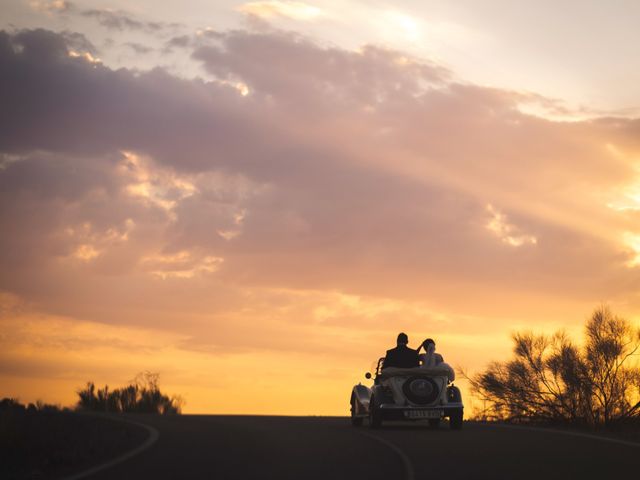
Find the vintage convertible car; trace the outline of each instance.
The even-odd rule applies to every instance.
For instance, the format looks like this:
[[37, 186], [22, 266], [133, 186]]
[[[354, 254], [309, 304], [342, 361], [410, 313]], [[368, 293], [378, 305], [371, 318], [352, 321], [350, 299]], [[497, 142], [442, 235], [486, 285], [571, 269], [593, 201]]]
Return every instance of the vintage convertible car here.
[[[367, 417], [372, 428], [381, 427], [383, 420], [427, 420], [432, 427], [437, 427], [443, 418], [449, 418], [450, 429], [461, 430], [463, 423], [463, 405], [460, 390], [453, 385], [454, 375], [453, 369], [446, 363], [431, 367], [401, 368], [390, 367], [382, 369], [384, 358], [381, 358], [375, 365], [373, 378], [374, 382], [370, 388], [361, 384], [355, 385], [352, 390], [350, 403], [351, 407], [351, 421], [354, 426], [361, 426]], [[366, 373], [365, 378], [372, 379], [371, 373]]]

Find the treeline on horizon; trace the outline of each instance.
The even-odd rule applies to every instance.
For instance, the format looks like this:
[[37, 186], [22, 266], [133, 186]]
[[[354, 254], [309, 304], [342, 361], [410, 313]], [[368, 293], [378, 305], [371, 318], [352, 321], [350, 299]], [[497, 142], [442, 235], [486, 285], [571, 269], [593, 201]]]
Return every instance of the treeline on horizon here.
[[161, 392], [158, 384], [159, 374], [150, 372], [144, 372], [137, 375], [127, 386], [110, 390], [108, 386], [96, 389], [94, 382], [88, 382], [85, 388], [77, 391], [78, 399], [77, 409], [99, 412], [125, 413], [180, 414], [184, 401], [180, 396], [169, 396]]
[[[159, 373], [141, 372], [127, 386], [112, 390], [106, 385], [102, 388], [96, 388], [94, 382], [87, 382], [86, 387], [77, 390], [78, 401], [75, 407], [75, 411], [85, 411], [115, 413], [130, 413], [177, 414], [181, 413], [184, 400], [178, 396], [169, 396], [161, 392], [159, 385]], [[44, 403], [40, 401], [24, 405], [14, 398], [3, 398], [0, 402], [0, 411], [10, 411], [14, 412], [23, 411], [27, 413], [45, 412], [72, 412], [71, 408], [58, 405]]]
[[573, 425], [592, 427], [608, 427], [624, 425], [640, 426], [640, 329], [633, 326], [628, 320], [615, 315], [604, 305], [597, 308], [586, 321], [583, 346], [577, 346], [563, 330], [551, 335], [537, 335], [530, 332], [517, 333], [513, 335], [514, 357], [508, 361], [491, 363], [484, 371], [472, 376], [466, 376], [470, 383], [472, 391], [484, 404], [478, 419], [518, 422], [532, 422]]

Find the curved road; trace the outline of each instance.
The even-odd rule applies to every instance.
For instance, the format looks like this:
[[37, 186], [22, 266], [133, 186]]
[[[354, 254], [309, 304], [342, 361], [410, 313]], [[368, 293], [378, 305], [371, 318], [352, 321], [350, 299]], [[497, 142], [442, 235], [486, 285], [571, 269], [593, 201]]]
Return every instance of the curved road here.
[[159, 441], [136, 457], [87, 478], [98, 479], [235, 479], [345, 479], [388, 480], [440, 478], [453, 479], [597, 479], [636, 476], [640, 447], [606, 442], [591, 438], [564, 435], [551, 431], [496, 427], [466, 422], [463, 431], [451, 431], [445, 423], [436, 431], [418, 423], [390, 424], [379, 430], [351, 427], [348, 418], [306, 417], [224, 416], [185, 415], [169, 417], [131, 416], [135, 420], [152, 426], [160, 432]]

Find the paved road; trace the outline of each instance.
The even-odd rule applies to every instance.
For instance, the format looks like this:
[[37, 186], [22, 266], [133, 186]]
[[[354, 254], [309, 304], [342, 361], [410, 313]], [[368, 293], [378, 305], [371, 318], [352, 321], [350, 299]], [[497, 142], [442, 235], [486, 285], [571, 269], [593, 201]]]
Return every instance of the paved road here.
[[214, 479], [218, 480], [317, 479], [460, 479], [599, 479], [635, 477], [639, 469], [640, 448], [604, 442], [588, 438], [568, 436], [546, 431], [493, 427], [477, 424], [465, 424], [463, 431], [450, 431], [445, 424], [435, 431], [422, 424], [390, 424], [379, 430], [371, 430], [367, 427], [352, 428], [346, 418], [232, 416], [206, 416], [184, 415], [172, 417], [133, 417], [138, 421], [151, 425], [161, 433], [158, 442], [140, 455], [91, 477], [97, 479]]

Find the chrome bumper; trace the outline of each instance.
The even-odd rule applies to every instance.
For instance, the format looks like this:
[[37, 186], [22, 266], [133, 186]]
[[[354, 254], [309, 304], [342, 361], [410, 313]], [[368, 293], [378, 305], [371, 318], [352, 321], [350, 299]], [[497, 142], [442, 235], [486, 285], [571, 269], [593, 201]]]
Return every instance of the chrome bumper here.
[[423, 411], [444, 410], [445, 412], [448, 410], [456, 410], [460, 409], [464, 407], [462, 403], [449, 403], [444, 405], [424, 406], [405, 405], [389, 404], [383, 404], [378, 407], [382, 410], [391, 411], [414, 411], [419, 410]]

